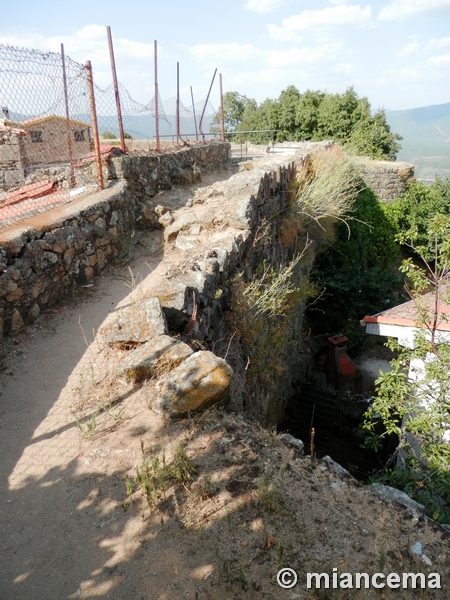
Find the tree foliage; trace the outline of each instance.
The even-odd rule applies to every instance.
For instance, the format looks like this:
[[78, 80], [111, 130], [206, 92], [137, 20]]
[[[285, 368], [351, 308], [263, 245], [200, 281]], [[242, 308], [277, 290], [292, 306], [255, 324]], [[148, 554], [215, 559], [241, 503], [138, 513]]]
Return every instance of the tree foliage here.
[[369, 188], [364, 188], [359, 193], [353, 206], [353, 210], [346, 215], [346, 223], [340, 222], [337, 226], [335, 239], [326, 249], [317, 256], [312, 273], [314, 282], [324, 290], [324, 298], [318, 306], [324, 313], [323, 322], [325, 326], [333, 325], [335, 330], [341, 331], [348, 336], [350, 350], [357, 353], [364, 349], [367, 337], [359, 324], [361, 316], [378, 312], [396, 304], [402, 292], [402, 279], [397, 271], [400, 258], [400, 249], [395, 239], [395, 229], [385, 216], [382, 204]]
[[[223, 96], [223, 103], [225, 132], [235, 132], [243, 119], [244, 112], [247, 106], [256, 108], [257, 105], [255, 101], [237, 92], [226, 92]], [[211, 132], [219, 132], [220, 128], [221, 116], [217, 113], [213, 120], [211, 128]]]
[[353, 149], [358, 153], [376, 159], [394, 160], [400, 146], [401, 136], [390, 131], [384, 111], [379, 109], [373, 116], [368, 98], [359, 98], [352, 86], [341, 94], [332, 94], [324, 92], [307, 90], [301, 94], [295, 86], [291, 85], [281, 93], [277, 100], [267, 99], [259, 105], [253, 100], [234, 92], [224, 94], [225, 122], [228, 127], [243, 131], [278, 129], [276, 133], [256, 133], [247, 135], [247, 139], [256, 143], [311, 140], [316, 141], [331, 139]]
[[438, 178], [428, 187], [419, 181], [410, 182], [404, 196], [386, 207], [386, 214], [395, 228], [398, 239], [404, 246], [416, 249], [418, 254], [429, 260], [433, 260], [436, 252], [436, 243], [440, 246], [442, 253], [450, 258], [450, 182], [448, 178], [442, 179]]
[[[416, 321], [418, 329], [413, 349], [403, 347], [395, 340], [389, 340], [388, 346], [399, 354], [391, 363], [392, 371], [381, 374], [376, 383], [376, 395], [372, 406], [365, 416], [366, 445], [376, 450], [380, 448], [385, 437], [391, 434], [398, 436], [398, 445], [385, 470], [377, 475], [377, 479], [401, 489], [426, 506], [429, 515], [440, 522], [450, 523], [450, 342], [439, 332], [439, 324], [448, 319], [440, 310], [440, 304], [450, 304], [448, 281], [448, 257], [437, 242], [432, 264], [422, 254], [420, 258], [426, 269], [419, 268], [410, 258], [404, 262], [402, 269], [411, 281], [411, 293], [416, 303]], [[422, 295], [430, 286], [434, 289], [429, 295]], [[381, 433], [379, 427], [380, 421], [383, 426]]]

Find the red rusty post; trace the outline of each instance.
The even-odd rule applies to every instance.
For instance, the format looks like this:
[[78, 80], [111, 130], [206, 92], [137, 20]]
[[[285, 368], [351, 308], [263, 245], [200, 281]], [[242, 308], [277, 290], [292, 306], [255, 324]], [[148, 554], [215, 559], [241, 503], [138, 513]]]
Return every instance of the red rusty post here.
[[154, 44], [154, 67], [155, 89], [155, 122], [156, 130], [155, 128], [156, 140], [156, 149], [159, 154], [160, 150], [159, 124], [159, 96], [158, 83], [157, 46], [157, 42], [155, 39]]
[[179, 84], [179, 64], [177, 61], [177, 90], [176, 111], [176, 125], [177, 139], [177, 143], [178, 145], [180, 138], [181, 140], [180, 127], [180, 105]]
[[198, 137], [197, 122], [196, 117], [194, 100], [192, 86], [190, 86], [191, 96], [193, 112], [194, 122], [196, 138], [197, 142], [198, 141]]
[[69, 156], [71, 179], [71, 183], [72, 187], [76, 187], [76, 183], [74, 170], [73, 149], [71, 136], [70, 121], [69, 108], [68, 97], [67, 82], [65, 62], [64, 46], [61, 42], [61, 56], [62, 60], [63, 82], [65, 102], [66, 124]]
[[221, 105], [220, 103], [221, 121], [221, 125], [222, 141], [225, 142], [225, 133], [224, 112], [223, 97], [222, 78], [222, 74], [219, 75], [220, 87], [220, 99]]
[[117, 79], [115, 62], [112, 38], [111, 34], [111, 30], [109, 26], [107, 26], [107, 33], [110, 56], [113, 82], [115, 97], [117, 112], [118, 123], [121, 146], [121, 151], [126, 152], [125, 140], [124, 135], [120, 98]]
[[100, 147], [95, 100], [92, 67], [91, 62], [87, 60], [86, 64], [87, 76], [89, 91], [92, 126], [94, 142], [94, 151], [96, 160], [98, 184], [100, 190], [104, 189], [103, 175], [102, 170]]
[[216, 68], [214, 73], [210, 87], [208, 93], [202, 113], [199, 125], [200, 133], [201, 133], [203, 142], [205, 142], [205, 136], [202, 129], [202, 124], [204, 116], [209, 99], [212, 88], [216, 74], [217, 70], [217, 68]]

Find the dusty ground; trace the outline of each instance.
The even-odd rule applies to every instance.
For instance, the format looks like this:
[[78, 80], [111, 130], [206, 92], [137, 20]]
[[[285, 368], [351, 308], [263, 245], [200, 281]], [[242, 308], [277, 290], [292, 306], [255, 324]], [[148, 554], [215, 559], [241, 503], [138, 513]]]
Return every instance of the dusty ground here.
[[[404, 507], [383, 504], [351, 479], [338, 477], [323, 462], [294, 456], [273, 433], [264, 432], [241, 417], [214, 410], [194, 419], [168, 423], [149, 409], [154, 392], [151, 384], [133, 389], [112, 379], [112, 368], [121, 358], [120, 352], [107, 351], [96, 333], [103, 323], [148, 292], [185, 255], [179, 250], [161, 247], [160, 230], [136, 241], [132, 263], [111, 269], [91, 288], [85, 288], [78, 302], [40, 318], [39, 323], [5, 344], [0, 403], [0, 600], [48, 600], [96, 598], [162, 600], [340, 598], [449, 598], [450, 578], [449, 536], [437, 525], [413, 517]], [[334, 566], [341, 572], [438, 572], [442, 579], [442, 590], [325, 590], [312, 592], [305, 589], [305, 574], [309, 571], [331, 572]], [[297, 587], [283, 591], [275, 581], [280, 567], [292, 567], [300, 574]], [[189, 190], [169, 192], [162, 201], [182, 205], [193, 192]], [[433, 565], [429, 568], [410, 548], [418, 541]], [[178, 469], [170, 466], [178, 447]]]

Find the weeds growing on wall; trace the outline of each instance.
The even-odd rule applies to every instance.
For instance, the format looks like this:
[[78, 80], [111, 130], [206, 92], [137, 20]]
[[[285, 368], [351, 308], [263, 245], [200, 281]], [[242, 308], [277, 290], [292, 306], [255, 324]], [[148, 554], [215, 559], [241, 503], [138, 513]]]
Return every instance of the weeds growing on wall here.
[[297, 177], [297, 183], [298, 189], [296, 199], [297, 211], [301, 218], [305, 227], [311, 221], [320, 222], [321, 220], [331, 218], [343, 221], [351, 212], [357, 195], [361, 188], [361, 168], [350, 155], [345, 154], [340, 147], [334, 146], [311, 155]]
[[357, 168], [353, 166], [353, 161], [338, 148], [332, 148], [318, 153], [310, 157], [290, 187], [288, 209], [271, 221], [271, 229], [258, 238], [252, 249], [253, 256], [247, 257], [247, 263], [253, 268], [250, 277], [248, 268], [234, 278], [231, 287], [231, 304], [228, 316], [230, 330], [235, 332], [235, 342], [239, 343], [242, 353], [247, 359], [244, 376], [246, 380], [244, 387], [248, 398], [252, 396], [252, 388], [257, 385], [269, 388], [276, 380], [277, 375], [285, 371], [297, 358], [293, 350], [295, 343], [300, 342], [303, 312], [308, 299], [319, 294], [318, 286], [310, 281], [309, 274], [313, 259], [312, 238], [326, 236], [326, 226], [329, 220], [340, 220], [345, 211], [350, 211], [354, 199], [355, 191], [360, 184]]
[[351, 156], [344, 155], [340, 150], [331, 149], [313, 156], [313, 161], [307, 168], [312, 172], [303, 174], [298, 196], [299, 212], [323, 225], [323, 251], [317, 254], [311, 276], [316, 285], [323, 290], [323, 298], [316, 307], [321, 311], [322, 317], [314, 320], [319, 323], [320, 332], [331, 334], [338, 330], [349, 337], [349, 349], [355, 353], [362, 352], [368, 339], [358, 322], [363, 316], [388, 308], [401, 301], [402, 279], [398, 271], [400, 248], [395, 239], [395, 228], [390, 220], [386, 217], [384, 207], [372, 191], [365, 186], [360, 177], [360, 167], [356, 166]]

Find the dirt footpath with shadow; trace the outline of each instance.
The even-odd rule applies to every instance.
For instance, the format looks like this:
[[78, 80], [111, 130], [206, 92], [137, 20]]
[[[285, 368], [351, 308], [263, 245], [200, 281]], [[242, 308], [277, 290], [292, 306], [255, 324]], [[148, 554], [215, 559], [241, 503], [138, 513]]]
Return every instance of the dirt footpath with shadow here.
[[[333, 465], [298, 455], [273, 432], [266, 432], [242, 417], [217, 408], [197, 417], [169, 423], [150, 409], [156, 391], [151, 381], [137, 388], [116, 380], [113, 373], [123, 354], [104, 347], [96, 332], [122, 309], [148, 294], [184, 256], [182, 251], [162, 244], [161, 230], [135, 238], [130, 263], [112, 267], [92, 286], [83, 289], [78, 300], [40, 317], [36, 324], [5, 342], [0, 404], [0, 600], [49, 600], [103, 598], [118, 600], [196, 600], [328, 598], [448, 598], [450, 569], [449, 536], [440, 526], [397, 504], [383, 502]], [[333, 568], [345, 573], [436, 572], [441, 576], [441, 589], [367, 589], [307, 590], [305, 573], [315, 571], [332, 574]], [[293, 589], [282, 589], [276, 582], [277, 571], [287, 566], [297, 570], [299, 581]], [[193, 193], [193, 189], [170, 191], [180, 210]]]

